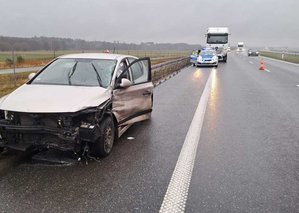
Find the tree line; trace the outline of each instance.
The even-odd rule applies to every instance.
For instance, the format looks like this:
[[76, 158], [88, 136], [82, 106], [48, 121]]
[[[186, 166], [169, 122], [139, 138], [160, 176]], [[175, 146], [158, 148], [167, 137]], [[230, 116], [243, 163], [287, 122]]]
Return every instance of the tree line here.
[[162, 43], [146, 42], [142, 42], [138, 44], [132, 43], [128, 43], [116, 41], [112, 42], [100, 41], [88, 41], [81, 39], [62, 38], [52, 37], [33, 37], [29, 38], [15, 37], [0, 36], [0, 51], [9, 51], [13, 50], [18, 51], [27, 51], [46, 50], [50, 51], [65, 50], [102, 50], [106, 49], [113, 50], [140, 50], [163, 51], [181, 51], [197, 49], [201, 46], [195, 44], [195, 45], [183, 43]]

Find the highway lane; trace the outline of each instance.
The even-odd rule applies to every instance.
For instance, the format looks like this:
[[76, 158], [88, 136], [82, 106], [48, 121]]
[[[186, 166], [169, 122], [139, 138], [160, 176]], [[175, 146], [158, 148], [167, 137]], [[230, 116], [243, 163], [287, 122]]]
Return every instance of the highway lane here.
[[[280, 65], [267, 60], [265, 64], [272, 72], [258, 71], [259, 65], [257, 59], [245, 56], [239, 56], [232, 53], [227, 64], [221, 67], [217, 74], [217, 82], [213, 94], [210, 98], [200, 141], [197, 152], [197, 156], [186, 207], [186, 212], [298, 212], [299, 208], [299, 114], [299, 89], [294, 86], [294, 81], [299, 80], [296, 68], [289, 65]], [[253, 64], [248, 62], [256, 60]]]
[[[294, 84], [298, 78], [296, 68], [288, 65], [277, 65], [265, 59], [265, 66], [272, 72], [258, 71], [258, 59], [231, 53], [226, 64], [221, 63], [217, 69], [212, 85], [193, 171], [185, 212], [297, 212], [299, 208], [299, 109], [298, 88]], [[0, 180], [0, 206], [4, 212], [26, 211], [35, 212], [62, 212], [158, 212], [160, 208], [184, 141], [207, 80], [213, 68], [202, 68], [188, 67], [174, 77], [155, 88], [153, 120], [134, 125], [120, 140], [114, 148], [112, 155], [98, 162], [92, 162], [87, 166], [83, 165], [66, 167], [40, 165], [25, 163], [14, 169]], [[133, 140], [126, 139], [134, 136]]]

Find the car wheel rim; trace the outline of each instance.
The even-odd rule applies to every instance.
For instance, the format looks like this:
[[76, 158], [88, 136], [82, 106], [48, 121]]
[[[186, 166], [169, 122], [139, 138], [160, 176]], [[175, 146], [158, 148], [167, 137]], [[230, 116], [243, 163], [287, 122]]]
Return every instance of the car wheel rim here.
[[106, 153], [110, 153], [111, 150], [113, 145], [113, 136], [112, 129], [111, 127], [107, 127], [106, 129], [105, 127], [104, 134], [104, 148]]

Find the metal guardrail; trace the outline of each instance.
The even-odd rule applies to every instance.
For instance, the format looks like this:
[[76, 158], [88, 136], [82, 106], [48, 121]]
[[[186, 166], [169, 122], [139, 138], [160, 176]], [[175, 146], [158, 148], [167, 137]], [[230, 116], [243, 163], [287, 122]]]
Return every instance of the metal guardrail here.
[[181, 58], [165, 62], [158, 64], [152, 66], [152, 81], [155, 83], [162, 79], [183, 68], [189, 64], [189, 57], [184, 57], [182, 58]]

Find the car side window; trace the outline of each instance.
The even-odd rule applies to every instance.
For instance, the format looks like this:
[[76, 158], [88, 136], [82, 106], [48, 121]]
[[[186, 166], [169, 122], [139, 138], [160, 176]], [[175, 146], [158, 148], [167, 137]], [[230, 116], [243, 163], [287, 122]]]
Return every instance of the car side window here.
[[[123, 71], [127, 68], [127, 64], [126, 60], [124, 60], [120, 62], [117, 72], [117, 77], [119, 77]], [[131, 80], [130, 79], [128, 71], [123, 75], [123, 79], [124, 78]]]
[[[148, 82], [148, 73], [143, 63], [143, 62], [140, 61], [135, 63], [131, 66], [131, 71], [133, 84], [137, 84], [144, 83]], [[137, 59], [131, 58], [129, 58], [129, 62], [132, 63], [132, 62]]]

